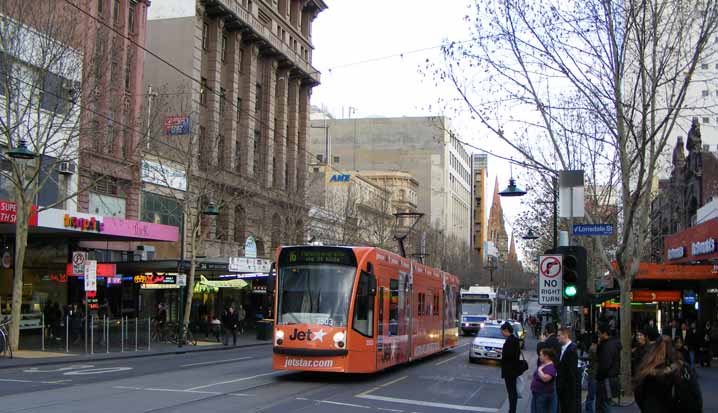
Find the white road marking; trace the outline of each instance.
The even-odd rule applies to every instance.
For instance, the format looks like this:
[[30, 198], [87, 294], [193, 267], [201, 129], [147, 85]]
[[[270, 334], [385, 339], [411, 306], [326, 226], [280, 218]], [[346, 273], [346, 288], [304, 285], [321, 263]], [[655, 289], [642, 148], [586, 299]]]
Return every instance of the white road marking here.
[[53, 369], [42, 370], [35, 367], [28, 369], [22, 371], [28, 373], [39, 373], [58, 372], [74, 370], [79, 370], [93, 368], [95, 365], [71, 365], [73, 366], [64, 367]]
[[175, 389], [153, 388], [136, 387], [126, 386], [114, 386], [113, 388], [117, 389], [130, 390], [140, 391], [161, 392], [184, 393], [200, 394], [219, 395], [241, 396], [242, 397], [252, 395], [241, 393], [226, 393], [211, 391], [201, 391], [189, 390]]
[[108, 367], [104, 368], [100, 368], [81, 370], [70, 371], [62, 374], [65, 375], [84, 375], [99, 374], [112, 373], [124, 371], [132, 370], [132, 367]]
[[404, 412], [404, 410], [396, 409], [382, 408], [378, 407], [377, 410], [384, 411], [395, 412], [400, 413]]
[[198, 390], [219, 385], [228, 384], [249, 380], [260, 377], [272, 375], [277, 375], [283, 372], [275, 371], [273, 372], [265, 373], [233, 380], [208, 384], [187, 389], [185, 390], [191, 391]]
[[62, 384], [66, 382], [70, 382], [72, 380], [67, 380], [45, 381], [33, 381], [29, 380], [9, 379], [0, 379], [0, 382], [9, 382], [26, 383], [47, 384]]
[[444, 364], [457, 358], [464, 355], [468, 354], [468, 351], [466, 351], [454, 356], [444, 360], [435, 364], [437, 366]]
[[382, 401], [405, 404], [446, 409], [453, 410], [477, 412], [490, 413], [499, 412], [499, 409], [482, 407], [471, 406], [450, 404], [431, 402], [416, 400], [405, 399], [381, 396], [377, 396], [368, 394], [361, 394], [354, 397], [372, 400]]
[[389, 386], [405, 379], [409, 377], [408, 376], [405, 376], [401, 377], [383, 384], [378, 386], [379, 387], [381, 388]]
[[183, 368], [188, 367], [205, 365], [212, 364], [218, 364], [228, 362], [245, 360], [253, 358], [251, 357], [241, 357], [239, 358], [227, 359], [223, 360], [219, 360], [204, 362], [194, 363], [182, 365], [179, 367]]
[[303, 398], [296, 398], [296, 400], [307, 401], [309, 401], [319, 403], [336, 405], [348, 407], [353, 407], [367, 409], [373, 409], [372, 407], [368, 406], [348, 403], [338, 402], [327, 400], [318, 400]]

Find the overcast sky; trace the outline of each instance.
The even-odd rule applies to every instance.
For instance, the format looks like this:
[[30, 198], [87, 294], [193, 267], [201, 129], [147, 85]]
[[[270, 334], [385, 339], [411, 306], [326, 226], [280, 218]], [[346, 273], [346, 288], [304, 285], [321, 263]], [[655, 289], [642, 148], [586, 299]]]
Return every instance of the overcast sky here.
[[[446, 0], [439, 2], [435, 0], [325, 0], [329, 7], [314, 21], [312, 39], [314, 46], [313, 65], [322, 72], [322, 84], [313, 91], [311, 104], [326, 108], [334, 117], [349, 117], [349, 107], [356, 108], [352, 117], [391, 117], [441, 115], [439, 100], [458, 99], [458, 94], [447, 84], [436, 85], [433, 79], [420, 73], [427, 59], [434, 61], [442, 59], [439, 47], [444, 40], [465, 40], [469, 38], [468, 26], [463, 19], [472, 0]], [[516, 155], [505, 145], [481, 132], [480, 125], [464, 116], [447, 113], [452, 119], [452, 123], [465, 140], [479, 147], [510, 157]], [[486, 189], [488, 194], [493, 194], [494, 180], [498, 174], [501, 190], [507, 185], [510, 173], [508, 162], [489, 156], [489, 183]], [[509, 233], [520, 203], [518, 199], [503, 199], [502, 203]], [[478, 152], [467, 147], [468, 152]]]

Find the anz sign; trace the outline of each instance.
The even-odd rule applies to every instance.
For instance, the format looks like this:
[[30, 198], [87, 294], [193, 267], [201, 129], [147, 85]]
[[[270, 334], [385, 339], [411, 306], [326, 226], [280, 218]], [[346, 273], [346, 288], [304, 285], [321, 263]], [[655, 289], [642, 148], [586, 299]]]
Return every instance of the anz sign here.
[[335, 174], [331, 176], [330, 181], [331, 182], [349, 182], [350, 180], [350, 175], [346, 174]]

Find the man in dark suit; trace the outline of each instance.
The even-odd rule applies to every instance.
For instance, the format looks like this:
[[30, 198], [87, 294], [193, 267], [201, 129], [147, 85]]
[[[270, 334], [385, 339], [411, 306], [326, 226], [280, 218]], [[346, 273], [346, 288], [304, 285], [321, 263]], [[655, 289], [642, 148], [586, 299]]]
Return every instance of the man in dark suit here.
[[679, 320], [673, 319], [670, 323], [670, 325], [663, 329], [663, 335], [669, 336], [673, 341], [674, 339], [680, 335], [680, 327], [678, 321]]
[[580, 413], [580, 382], [578, 366], [578, 356], [576, 344], [572, 342], [570, 329], [566, 328], [561, 328], [558, 335], [558, 339], [561, 346], [558, 366], [557, 371], [557, 392], [560, 410], [561, 413]]
[[517, 384], [517, 379], [521, 374], [519, 365], [520, 357], [520, 341], [513, 333], [513, 326], [508, 322], [504, 322], [501, 327], [502, 334], [506, 339], [503, 346], [501, 364], [501, 374], [506, 386], [509, 403], [509, 413], [516, 413], [518, 395], [516, 386]]
[[[545, 327], [545, 332], [546, 338], [538, 343], [536, 349], [537, 357], [541, 349], [547, 347], [553, 349], [556, 355], [561, 355], [561, 345], [556, 335], [556, 326], [552, 323], [548, 323]], [[539, 363], [537, 358], [537, 365]]]

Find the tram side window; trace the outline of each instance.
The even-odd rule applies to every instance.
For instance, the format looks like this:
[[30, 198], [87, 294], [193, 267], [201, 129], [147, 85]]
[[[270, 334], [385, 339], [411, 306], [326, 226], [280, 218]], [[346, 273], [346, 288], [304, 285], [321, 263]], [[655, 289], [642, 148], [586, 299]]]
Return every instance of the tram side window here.
[[390, 279], [390, 292], [389, 315], [389, 335], [398, 335], [399, 308], [399, 283], [398, 279]]
[[433, 314], [431, 315], [438, 316], [439, 314], [439, 295], [434, 295], [433, 298]]
[[353, 324], [353, 329], [363, 335], [369, 337], [373, 337], [374, 296], [370, 292], [370, 275], [362, 271], [359, 281], [354, 309]]

